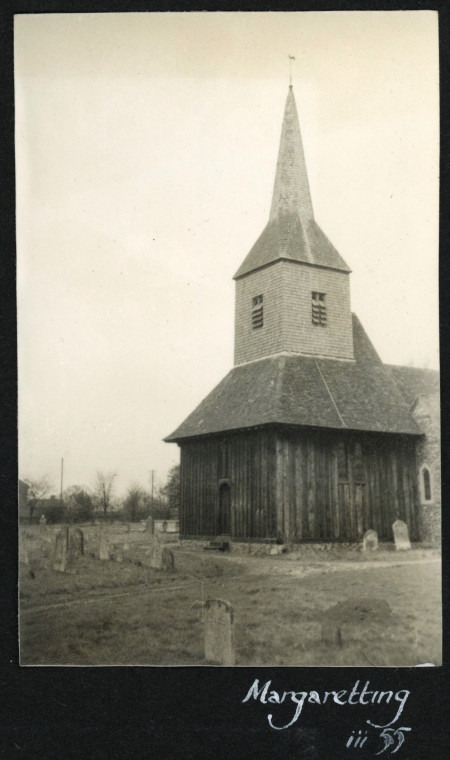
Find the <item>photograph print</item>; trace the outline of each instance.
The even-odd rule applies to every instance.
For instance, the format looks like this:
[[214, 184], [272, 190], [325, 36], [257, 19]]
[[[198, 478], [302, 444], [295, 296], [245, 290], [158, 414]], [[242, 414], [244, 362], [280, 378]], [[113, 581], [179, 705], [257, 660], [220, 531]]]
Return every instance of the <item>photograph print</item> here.
[[18, 14], [15, 18], [15, 64], [19, 414], [19, 626], [21, 666], [402, 666], [441, 665], [441, 510], [438, 257], [439, 137], [438, 17], [434, 11], [364, 12]]

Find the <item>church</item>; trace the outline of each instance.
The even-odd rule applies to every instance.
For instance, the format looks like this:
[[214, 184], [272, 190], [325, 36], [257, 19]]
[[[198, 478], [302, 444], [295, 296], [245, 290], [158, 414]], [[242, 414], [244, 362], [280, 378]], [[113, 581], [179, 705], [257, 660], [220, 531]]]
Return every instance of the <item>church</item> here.
[[393, 541], [392, 524], [399, 519], [407, 523], [411, 540], [439, 539], [440, 516], [439, 373], [432, 370], [386, 365], [381, 361], [357, 317], [350, 310], [350, 268], [315, 221], [294, 94], [290, 84], [283, 119], [272, 201], [268, 223], [233, 277], [236, 283], [234, 368], [165, 441], [179, 444], [181, 489], [180, 539], [210, 540], [220, 534], [234, 541], [277, 543], [360, 541], [366, 529], [376, 529], [380, 540]]

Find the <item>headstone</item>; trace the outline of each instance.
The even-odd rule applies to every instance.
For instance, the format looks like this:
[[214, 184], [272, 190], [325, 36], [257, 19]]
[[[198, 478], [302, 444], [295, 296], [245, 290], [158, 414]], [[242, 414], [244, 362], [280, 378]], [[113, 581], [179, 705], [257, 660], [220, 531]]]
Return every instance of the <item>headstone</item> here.
[[272, 556], [281, 555], [282, 553], [283, 546], [281, 545], [277, 545], [270, 548], [270, 555]]
[[163, 548], [159, 539], [158, 533], [155, 533], [152, 540], [151, 550], [150, 548], [151, 555], [150, 566], [155, 569], [162, 569], [162, 562]]
[[376, 597], [354, 597], [339, 602], [321, 613], [321, 633], [322, 641], [328, 645], [341, 647], [347, 637], [351, 640], [355, 630], [360, 634], [365, 627], [370, 630], [374, 626], [385, 627], [389, 624], [392, 611], [386, 600]]
[[47, 521], [45, 516], [46, 515], [42, 514], [40, 520], [40, 525], [42, 526], [46, 526]]
[[363, 541], [363, 551], [369, 550], [374, 551], [378, 549], [378, 533], [374, 530], [370, 529], [364, 534]]
[[84, 536], [83, 532], [80, 528], [70, 529], [69, 536], [69, 551], [71, 556], [75, 561], [79, 556], [83, 556], [84, 552]]
[[172, 571], [175, 567], [174, 556], [172, 551], [165, 546], [162, 551], [162, 570], [166, 572]]
[[154, 531], [153, 520], [151, 516], [149, 516], [146, 521], [146, 531], [150, 532], [152, 535]]
[[66, 572], [67, 562], [68, 540], [68, 528], [63, 527], [56, 535], [55, 546], [52, 566], [54, 571], [62, 572]]
[[234, 614], [233, 609], [229, 602], [219, 599], [209, 599], [205, 602], [204, 635], [204, 649], [205, 659], [212, 663], [227, 666], [235, 666], [234, 640]]
[[410, 550], [411, 546], [409, 536], [408, 528], [406, 523], [400, 520], [396, 520], [392, 526], [394, 537], [396, 550]]
[[334, 621], [326, 619], [322, 621], [321, 631], [322, 641], [329, 646], [333, 646], [342, 647], [342, 635], [340, 626]]
[[162, 524], [162, 532], [166, 533], [167, 532], [167, 528], [168, 524], [166, 520], [164, 520]]
[[28, 537], [20, 531], [19, 534], [19, 563], [22, 564], [29, 565], [28, 539]]
[[109, 560], [109, 548], [107, 540], [103, 530], [101, 530], [99, 536], [99, 560]]

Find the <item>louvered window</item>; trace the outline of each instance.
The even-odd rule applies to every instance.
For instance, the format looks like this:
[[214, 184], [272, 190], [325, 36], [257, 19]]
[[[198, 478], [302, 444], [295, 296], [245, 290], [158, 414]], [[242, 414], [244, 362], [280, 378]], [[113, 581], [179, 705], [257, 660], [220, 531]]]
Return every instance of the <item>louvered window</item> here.
[[263, 295], [258, 295], [252, 298], [252, 329], [258, 329], [263, 327]]
[[325, 326], [327, 325], [327, 316], [325, 300], [325, 293], [314, 291], [312, 293], [312, 322], [314, 325]]

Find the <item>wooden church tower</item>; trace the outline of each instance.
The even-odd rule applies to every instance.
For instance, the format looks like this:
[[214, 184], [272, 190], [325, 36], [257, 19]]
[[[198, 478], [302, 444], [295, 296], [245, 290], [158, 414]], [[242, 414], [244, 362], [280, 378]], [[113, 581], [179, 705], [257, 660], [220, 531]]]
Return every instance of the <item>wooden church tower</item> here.
[[419, 522], [415, 452], [421, 433], [389, 368], [382, 363], [350, 306], [349, 267], [315, 222], [294, 95], [290, 85], [285, 108], [270, 215], [266, 227], [236, 273], [235, 342], [235, 367], [166, 441], [179, 443], [181, 451], [181, 491], [180, 538], [209, 539], [224, 533], [236, 540], [272, 542], [279, 541], [359, 540], [370, 527], [382, 538], [392, 538], [391, 524], [398, 518], [407, 522], [412, 539], [419, 537]]

